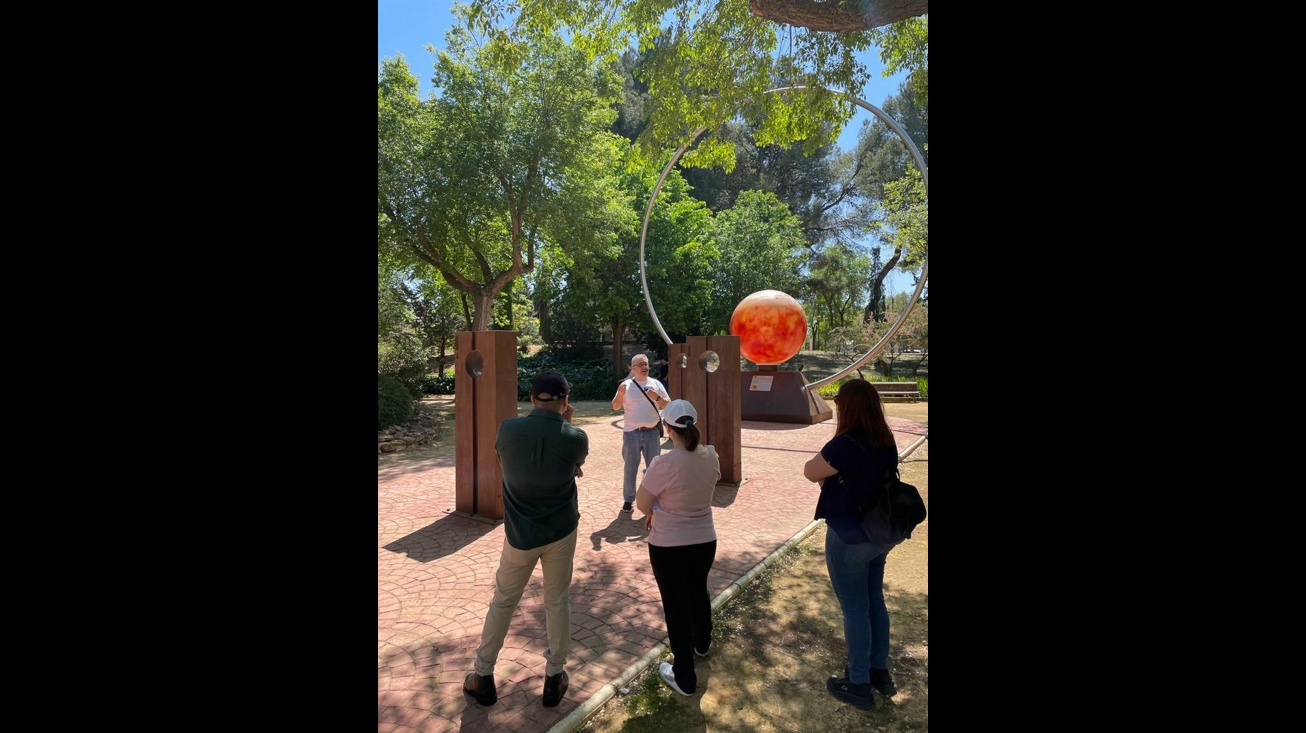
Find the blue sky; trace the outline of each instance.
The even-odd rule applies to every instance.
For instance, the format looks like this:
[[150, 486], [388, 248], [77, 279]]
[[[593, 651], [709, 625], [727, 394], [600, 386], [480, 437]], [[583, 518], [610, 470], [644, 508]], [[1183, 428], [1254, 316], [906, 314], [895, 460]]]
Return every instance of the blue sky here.
[[[434, 56], [423, 48], [428, 43], [438, 49], [444, 48], [444, 34], [456, 20], [451, 12], [452, 0], [378, 0], [378, 61], [402, 53], [420, 83], [423, 96], [430, 90], [430, 79]], [[882, 109], [886, 99], [896, 93], [906, 74], [901, 72], [890, 77], [881, 76], [883, 67], [878, 58], [878, 51], [874, 49], [861, 57], [872, 77], [860, 95], [861, 100]], [[857, 133], [863, 124], [876, 118], [859, 107], [839, 138], [840, 147], [849, 151], [856, 145]], [[911, 292], [911, 277], [895, 270], [889, 276], [886, 290], [890, 293]], [[892, 252], [882, 252], [886, 258]]]

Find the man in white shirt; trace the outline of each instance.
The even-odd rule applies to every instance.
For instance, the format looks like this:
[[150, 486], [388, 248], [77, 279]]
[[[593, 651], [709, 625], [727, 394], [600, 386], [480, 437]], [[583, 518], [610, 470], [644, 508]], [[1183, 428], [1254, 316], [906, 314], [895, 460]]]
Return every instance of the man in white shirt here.
[[661, 419], [659, 411], [671, 401], [664, 384], [649, 375], [649, 358], [646, 354], [636, 353], [631, 360], [629, 377], [621, 382], [611, 404], [613, 410], [624, 410], [622, 453], [624, 463], [622, 512], [631, 512], [636, 495], [636, 478], [642, 456], [646, 472], [649, 463], [660, 454], [661, 438], [657, 429]]

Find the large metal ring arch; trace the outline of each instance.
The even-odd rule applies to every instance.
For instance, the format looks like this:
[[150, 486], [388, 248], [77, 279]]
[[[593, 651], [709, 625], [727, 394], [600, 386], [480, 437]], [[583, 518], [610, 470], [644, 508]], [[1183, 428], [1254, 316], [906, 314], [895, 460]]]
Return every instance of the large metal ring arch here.
[[[659, 320], [652, 302], [647, 283], [645, 263], [645, 242], [651, 214], [659, 192], [671, 170], [685, 153], [709, 127], [705, 126], [695, 132], [687, 142], [679, 148], [662, 172], [650, 196], [641, 232], [639, 260], [641, 285], [649, 313], [659, 333], [668, 345], [673, 344]], [[805, 385], [802, 389], [813, 390], [837, 380], [856, 370], [879, 354], [896, 334], [916, 304], [927, 281], [928, 273], [928, 253], [925, 259], [917, 286], [908, 305], [881, 338], [862, 356], [843, 369], [828, 377]], [[830, 92], [847, 96], [856, 105], [870, 112], [885, 123], [900, 137], [910, 153], [921, 175], [928, 195], [928, 183], [927, 168], [923, 157], [914, 143], [896, 121], [878, 108], [843, 91], [824, 87], [809, 87], [824, 89]], [[763, 95], [796, 90], [806, 90], [808, 86], [790, 86], [766, 90]]]

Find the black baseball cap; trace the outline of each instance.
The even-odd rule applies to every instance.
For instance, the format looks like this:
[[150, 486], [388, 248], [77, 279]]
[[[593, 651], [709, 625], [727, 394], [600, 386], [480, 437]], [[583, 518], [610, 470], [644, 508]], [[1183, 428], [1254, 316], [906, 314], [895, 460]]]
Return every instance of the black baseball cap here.
[[565, 377], [557, 371], [547, 371], [538, 375], [533, 381], [531, 387], [531, 396], [543, 403], [561, 399], [569, 393], [569, 385]]

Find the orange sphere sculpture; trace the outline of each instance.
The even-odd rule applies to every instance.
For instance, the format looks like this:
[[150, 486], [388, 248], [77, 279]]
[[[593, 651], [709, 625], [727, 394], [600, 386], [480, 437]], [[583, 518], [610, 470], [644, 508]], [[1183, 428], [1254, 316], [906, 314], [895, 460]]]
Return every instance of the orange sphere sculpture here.
[[772, 365], [782, 363], [798, 353], [806, 339], [807, 323], [803, 308], [792, 296], [777, 290], [762, 290], [749, 295], [739, 302], [734, 311], [730, 322], [729, 333], [740, 337], [740, 350], [744, 357], [759, 365]]

